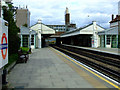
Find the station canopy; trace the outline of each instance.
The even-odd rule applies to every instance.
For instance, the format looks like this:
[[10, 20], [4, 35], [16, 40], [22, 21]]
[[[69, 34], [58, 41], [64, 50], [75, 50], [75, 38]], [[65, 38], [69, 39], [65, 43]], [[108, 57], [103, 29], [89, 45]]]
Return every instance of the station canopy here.
[[93, 30], [94, 32], [93, 28], [95, 25], [95, 30], [96, 32], [103, 31], [104, 31], [104, 28], [100, 26], [97, 24], [96, 24], [95, 20], [94, 22], [86, 26], [79, 28], [75, 30], [69, 31], [61, 35], [61, 37], [66, 37], [78, 35], [82, 34], [83, 35], [93, 35]]
[[34, 25], [30, 27], [30, 29], [35, 31], [38, 32], [38, 31], [42, 34], [55, 34], [55, 30], [51, 28], [50, 28], [42, 23], [39, 19], [38, 22]]

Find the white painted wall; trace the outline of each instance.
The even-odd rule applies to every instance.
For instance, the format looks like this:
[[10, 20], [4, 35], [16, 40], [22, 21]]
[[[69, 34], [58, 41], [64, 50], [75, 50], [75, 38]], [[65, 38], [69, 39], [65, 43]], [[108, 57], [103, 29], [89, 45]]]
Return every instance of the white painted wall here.
[[100, 38], [97, 33], [100, 31], [103, 31], [104, 29], [97, 25], [96, 26], [96, 22], [94, 20], [93, 22], [93, 26], [92, 24], [93, 28], [93, 32], [92, 41], [94, 41], [94, 43], [92, 43], [92, 47], [94, 48], [98, 48], [100, 45]]
[[41, 39], [41, 33], [42, 32], [38, 31], [38, 48], [42, 48], [42, 39], [41, 41], [42, 37]]
[[38, 23], [30, 28], [31, 29], [36, 31], [37, 32], [39, 30], [41, 30], [41, 34], [55, 34], [55, 30], [52, 29], [45, 25], [38, 22]]
[[35, 49], [34, 45], [31, 45], [31, 49]]
[[36, 31], [37, 34], [36, 39], [36, 47], [41, 48], [42, 48], [42, 39], [41, 35], [44, 34], [55, 34], [55, 30], [54, 30], [43, 24], [42, 24], [41, 20], [38, 20], [37, 24], [33, 25], [30, 29]]
[[118, 22], [113, 22], [115, 23], [111, 23], [110, 26], [111, 27], [118, 26]]

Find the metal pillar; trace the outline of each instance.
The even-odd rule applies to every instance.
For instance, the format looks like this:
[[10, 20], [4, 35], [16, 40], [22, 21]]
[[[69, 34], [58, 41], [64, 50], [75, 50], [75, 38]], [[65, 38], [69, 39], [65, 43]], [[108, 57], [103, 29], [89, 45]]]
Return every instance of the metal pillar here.
[[29, 48], [31, 48], [31, 33], [30, 31], [29, 40]]
[[116, 35], [116, 48], [118, 48], [118, 35]]
[[40, 31], [39, 30], [38, 35], [38, 48], [41, 48], [42, 42], [41, 38], [42, 40], [41, 35]]
[[21, 47], [23, 47], [23, 36], [21, 34]]
[[34, 48], [36, 48], [36, 35], [34, 35]]
[[106, 48], [106, 44], [107, 40], [106, 42], [107, 38], [107, 35], [105, 35], [105, 46]]

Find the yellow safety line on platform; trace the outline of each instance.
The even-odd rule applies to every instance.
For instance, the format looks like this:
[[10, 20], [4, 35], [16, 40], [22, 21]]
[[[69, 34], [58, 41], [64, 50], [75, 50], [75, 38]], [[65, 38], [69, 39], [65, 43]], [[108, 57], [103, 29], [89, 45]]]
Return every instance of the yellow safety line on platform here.
[[84, 66], [78, 63], [70, 58], [64, 54], [51, 47], [53, 49], [57, 52], [71, 61], [75, 63], [81, 67], [85, 69], [96, 76], [108, 83], [116, 88], [118, 88], [120, 90], [120, 87], [111, 82], [104, 78], [94, 72], [90, 70]]

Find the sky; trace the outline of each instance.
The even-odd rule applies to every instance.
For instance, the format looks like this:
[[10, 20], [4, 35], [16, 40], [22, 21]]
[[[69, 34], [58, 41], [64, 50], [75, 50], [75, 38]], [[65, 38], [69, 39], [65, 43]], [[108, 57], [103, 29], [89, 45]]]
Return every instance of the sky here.
[[109, 28], [110, 24], [109, 23], [111, 20], [111, 16], [112, 14], [117, 15], [118, 13], [118, 1], [120, 0], [13, 0], [13, 5], [19, 7], [19, 4], [21, 7], [25, 7], [27, 5], [29, 10], [31, 14], [30, 22], [32, 26], [33, 25], [40, 19], [42, 20], [42, 23], [51, 25], [56, 24], [64, 25], [65, 24], [64, 20], [65, 16], [65, 11], [66, 7], [68, 7], [70, 15], [70, 19], [71, 23], [76, 23], [78, 29], [79, 28], [85, 26], [91, 23], [93, 22], [91, 21], [96, 21], [99, 25], [105, 28]]

